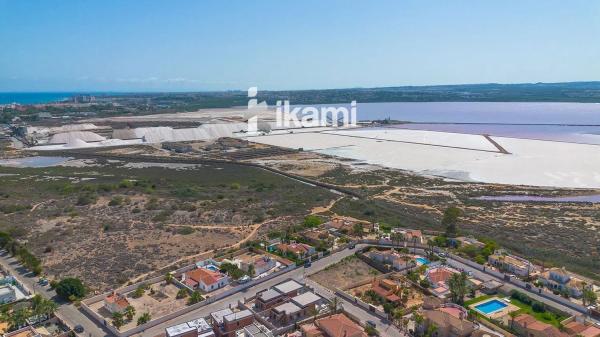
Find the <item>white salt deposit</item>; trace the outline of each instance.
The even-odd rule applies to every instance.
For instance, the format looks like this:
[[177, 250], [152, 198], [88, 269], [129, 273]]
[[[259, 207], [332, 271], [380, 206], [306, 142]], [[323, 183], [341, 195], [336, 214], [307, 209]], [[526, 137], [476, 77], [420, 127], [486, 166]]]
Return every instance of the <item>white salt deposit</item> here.
[[[364, 161], [366, 163], [413, 171], [425, 175], [437, 175], [465, 181], [472, 181], [521, 185], [548, 186], [576, 188], [600, 188], [600, 146], [498, 137], [492, 138], [512, 154], [502, 154], [498, 152], [488, 152], [492, 148], [481, 142], [478, 136], [428, 131], [422, 131], [415, 133], [410, 130], [380, 130], [366, 129], [358, 131], [330, 131], [324, 132], [283, 134], [249, 137], [249, 141], [291, 148], [301, 148], [327, 154]], [[355, 134], [368, 135], [374, 139], [350, 137], [346, 135]], [[429, 143], [437, 146], [390, 141], [390, 139], [407, 141], [415, 143]], [[444, 147], [438, 145], [450, 145], [454, 147]]]
[[81, 140], [85, 142], [97, 142], [101, 141], [106, 140], [106, 138], [95, 133], [87, 131], [76, 131], [70, 132], [60, 133], [52, 135], [48, 141], [48, 144], [67, 144], [75, 142], [77, 140]]

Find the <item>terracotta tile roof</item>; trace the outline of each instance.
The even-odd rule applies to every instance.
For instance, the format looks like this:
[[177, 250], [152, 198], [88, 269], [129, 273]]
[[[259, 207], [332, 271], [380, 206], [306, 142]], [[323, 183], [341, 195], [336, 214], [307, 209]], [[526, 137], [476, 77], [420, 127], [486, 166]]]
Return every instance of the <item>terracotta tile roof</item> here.
[[544, 336], [551, 337], [569, 337], [569, 335], [560, 331], [555, 327], [549, 324], [544, 323], [536, 320], [533, 316], [526, 314], [522, 314], [514, 318], [514, 322], [526, 330], [535, 331], [544, 333]]
[[366, 337], [367, 335], [362, 327], [351, 320], [343, 314], [338, 314], [317, 320], [316, 324], [320, 329], [324, 331], [327, 336], [332, 337]]
[[113, 293], [106, 297], [105, 300], [108, 303], [113, 303], [120, 308], [124, 309], [131, 304], [128, 301], [124, 296], [114, 292]]
[[429, 279], [431, 283], [435, 283], [436, 284], [440, 282], [447, 283], [448, 279], [450, 278], [452, 274], [456, 273], [456, 271], [447, 268], [441, 267], [437, 267], [439, 268], [433, 268], [428, 271], [427, 276]]
[[186, 273], [187, 277], [199, 283], [201, 282], [207, 285], [211, 285], [216, 283], [224, 277], [221, 273], [210, 270], [203, 268], [199, 268], [193, 270]]
[[587, 329], [579, 333], [581, 336], [586, 337], [600, 337], [600, 329], [594, 326], [588, 326]]

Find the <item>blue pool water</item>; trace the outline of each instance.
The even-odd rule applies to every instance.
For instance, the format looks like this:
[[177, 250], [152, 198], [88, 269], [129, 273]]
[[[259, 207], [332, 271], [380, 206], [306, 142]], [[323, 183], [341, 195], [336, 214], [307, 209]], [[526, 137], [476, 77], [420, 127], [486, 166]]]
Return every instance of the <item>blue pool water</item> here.
[[498, 300], [495, 299], [478, 305], [474, 308], [487, 315], [488, 315], [504, 308], [508, 305]]
[[211, 264], [206, 266], [205, 267], [205, 268], [213, 271], [218, 271], [219, 269], [219, 268]]
[[431, 262], [427, 259], [423, 257], [416, 257], [418, 258], [414, 259], [422, 265], [426, 265], [430, 263]]

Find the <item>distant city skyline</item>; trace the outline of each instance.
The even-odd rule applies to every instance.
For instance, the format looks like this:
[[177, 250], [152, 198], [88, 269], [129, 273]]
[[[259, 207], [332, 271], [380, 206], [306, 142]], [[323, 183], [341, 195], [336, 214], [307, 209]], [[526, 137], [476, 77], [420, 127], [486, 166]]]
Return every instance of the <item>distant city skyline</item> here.
[[244, 90], [251, 86], [258, 86], [260, 90], [279, 90], [485, 83], [520, 83], [590, 81], [600, 80], [600, 44], [595, 42], [600, 33], [600, 1], [513, 1], [495, 2], [467, 1], [446, 2], [440, 1], [312, 1], [282, 2], [271, 0], [254, 2], [230, 1], [85, 1], [66, 0], [61, 2], [0, 0], [0, 91], [23, 92], [71, 92], [104, 91], [123, 92]]

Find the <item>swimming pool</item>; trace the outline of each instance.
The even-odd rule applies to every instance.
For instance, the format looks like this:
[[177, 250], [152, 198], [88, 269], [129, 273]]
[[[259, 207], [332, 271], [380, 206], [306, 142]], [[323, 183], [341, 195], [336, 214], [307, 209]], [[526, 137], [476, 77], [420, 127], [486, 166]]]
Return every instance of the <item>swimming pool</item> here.
[[414, 259], [422, 265], [426, 265], [430, 263], [431, 262], [427, 259], [423, 257], [416, 257], [418, 258]]
[[220, 269], [217, 266], [210, 264], [204, 267], [207, 269], [213, 271], [217, 271]]
[[475, 305], [475, 309], [487, 315], [489, 315], [500, 310], [504, 309], [508, 305], [496, 299], [480, 304], [476, 306]]

